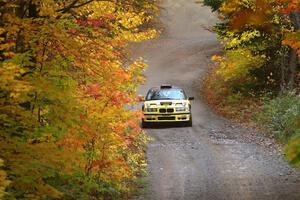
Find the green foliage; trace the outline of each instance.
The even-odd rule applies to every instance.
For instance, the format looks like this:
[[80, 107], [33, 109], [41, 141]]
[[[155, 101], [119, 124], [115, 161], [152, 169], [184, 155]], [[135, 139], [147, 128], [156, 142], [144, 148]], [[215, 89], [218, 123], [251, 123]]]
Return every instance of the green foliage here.
[[285, 148], [285, 151], [287, 159], [293, 164], [298, 167], [300, 167], [300, 129], [297, 129], [295, 136], [290, 140]]
[[300, 167], [300, 129], [297, 129], [297, 130], [294, 137], [290, 140], [285, 148], [286, 158], [293, 164], [298, 167]]
[[220, 9], [218, 8], [220, 8], [222, 4], [225, 0], [204, 0], [203, 3], [206, 7], [207, 6], [211, 7], [212, 11], [214, 12], [218, 10]]
[[299, 97], [289, 92], [280, 94], [280, 95], [274, 99], [265, 98], [262, 112], [258, 114], [258, 122], [261, 123], [271, 131], [278, 138], [283, 141], [287, 141], [294, 136], [298, 129], [297, 125], [300, 114], [300, 101]]
[[225, 101], [226, 101], [227, 104], [232, 105], [236, 105], [240, 103], [241, 103], [242, 97], [243, 97], [241, 93], [237, 92], [239, 93], [232, 93], [232, 94], [227, 96]]
[[46, 181], [48, 184], [53, 185], [58, 188], [62, 191], [65, 191], [64, 195], [64, 199], [67, 200], [84, 199], [82, 200], [89, 199], [93, 199], [97, 200], [105, 198], [116, 199], [120, 198], [121, 193], [118, 189], [113, 187], [111, 184], [103, 182], [102, 180], [96, 177], [88, 177], [80, 172], [75, 172], [75, 173], [67, 175], [56, 176], [48, 178]]
[[279, 139], [286, 144], [285, 149], [286, 157], [290, 162], [296, 166], [300, 167], [300, 125], [299, 121], [300, 115], [300, 98], [293, 93], [289, 92], [281, 93], [278, 97], [272, 99], [269, 97], [265, 98], [262, 112], [259, 113], [257, 117], [258, 122], [262, 124], [266, 127]]
[[9, 195], [7, 194], [9, 193], [5, 192], [6, 187], [8, 187], [10, 183], [9, 179], [8, 181], [7, 179], [7, 175], [6, 171], [2, 169], [4, 166], [4, 162], [0, 157], [0, 199], [2, 199], [5, 195]]

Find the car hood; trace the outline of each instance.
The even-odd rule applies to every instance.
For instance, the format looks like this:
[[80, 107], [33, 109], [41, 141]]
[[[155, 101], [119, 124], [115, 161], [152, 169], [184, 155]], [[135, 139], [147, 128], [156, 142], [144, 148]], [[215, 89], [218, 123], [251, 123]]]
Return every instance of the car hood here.
[[144, 104], [145, 106], [150, 107], [167, 106], [184, 106], [190, 103], [189, 102], [188, 100], [152, 100], [150, 101], [145, 101]]

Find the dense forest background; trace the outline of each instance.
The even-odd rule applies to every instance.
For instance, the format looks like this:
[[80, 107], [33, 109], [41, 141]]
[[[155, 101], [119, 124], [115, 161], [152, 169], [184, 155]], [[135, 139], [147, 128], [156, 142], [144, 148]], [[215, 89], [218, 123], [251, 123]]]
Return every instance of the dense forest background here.
[[204, 90], [208, 101], [218, 111], [227, 116], [240, 122], [244, 122], [248, 125], [260, 126], [278, 139], [281, 143], [286, 144], [285, 152], [289, 161], [300, 167], [300, 105], [299, 92], [300, 84], [299, 80], [300, 72], [299, 64], [300, 48], [300, 0], [204, 0], [204, 4], [211, 7], [213, 11], [217, 13], [221, 22], [216, 24], [213, 29], [217, 34], [218, 38], [224, 49], [222, 53], [211, 58], [214, 62], [209, 76], [206, 80], [206, 86]]
[[157, 31], [147, 26], [158, 12], [155, 0], [24, 0], [0, 0], [0, 151], [0, 199], [115, 199], [131, 195], [139, 183], [139, 178], [145, 171], [146, 164], [144, 154], [144, 148], [149, 138], [143, 132], [138, 125], [141, 113], [128, 109], [137, 101], [136, 92], [137, 86], [145, 80], [142, 75], [145, 65], [142, 59], [132, 60], [126, 48], [129, 42], [137, 42], [156, 37]]

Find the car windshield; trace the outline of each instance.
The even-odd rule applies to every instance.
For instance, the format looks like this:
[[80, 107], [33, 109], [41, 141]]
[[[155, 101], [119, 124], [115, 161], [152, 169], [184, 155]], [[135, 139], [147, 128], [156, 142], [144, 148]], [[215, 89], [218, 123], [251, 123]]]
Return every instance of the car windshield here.
[[161, 90], [150, 90], [147, 95], [146, 98], [146, 100], [182, 100], [186, 99], [186, 96], [183, 90], [179, 89], [165, 89]]

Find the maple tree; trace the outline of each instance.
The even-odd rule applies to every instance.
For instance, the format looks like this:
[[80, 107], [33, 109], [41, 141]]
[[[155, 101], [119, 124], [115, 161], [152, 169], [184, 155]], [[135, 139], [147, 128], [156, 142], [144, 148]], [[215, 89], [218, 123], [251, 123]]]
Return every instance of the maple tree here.
[[[236, 105], [243, 104], [251, 99], [259, 104], [261, 96], [267, 96], [270, 94], [276, 98], [271, 99], [261, 107], [266, 110], [263, 115], [266, 121], [265, 127], [269, 127], [278, 134], [278, 138], [284, 142], [288, 143], [286, 150], [288, 159], [293, 163], [299, 165], [300, 151], [299, 146], [300, 142], [299, 137], [299, 132], [298, 127], [290, 124], [297, 124], [295, 113], [300, 113], [294, 102], [298, 101], [294, 93], [299, 91], [300, 21], [300, 0], [246, 0], [242, 1], [234, 0], [204, 0], [204, 4], [210, 6], [214, 12], [218, 13], [220, 21], [214, 28], [219, 40], [224, 47], [224, 54], [213, 56], [214, 65], [210, 76], [207, 80], [209, 85], [206, 91], [210, 90], [215, 92], [207, 92], [217, 108], [226, 105], [236, 103]], [[280, 102], [285, 102], [286, 111], [280, 110]], [[285, 91], [294, 91], [292, 94]], [[233, 112], [231, 108], [227, 113]]]
[[[283, 44], [288, 46], [293, 49], [293, 50], [294, 58], [293, 56], [294, 69], [295, 73], [299, 73], [296, 68], [299, 64], [299, 59], [296, 58], [295, 54], [297, 54], [299, 58], [300, 56], [300, 2], [296, 0], [277, 0], [279, 5], [280, 5], [280, 11], [285, 17], [289, 18], [293, 26], [292, 25], [293, 28], [286, 31], [285, 37], [283, 41]], [[289, 161], [297, 166], [300, 166], [300, 141], [299, 120], [300, 116], [298, 116], [298, 119], [295, 124], [298, 128], [295, 135], [288, 143], [285, 150], [286, 151], [286, 155]]]
[[58, 1], [20, 0], [14, 1], [0, 0], [0, 7], [0, 127], [0, 153], [6, 170], [0, 181], [9, 180], [10, 184], [4, 183], [7, 190], [6, 196], [12, 199], [68, 198], [70, 199], [99, 198], [124, 194], [133, 190], [134, 182], [145, 168], [144, 147], [148, 139], [138, 125], [141, 113], [128, 108], [136, 103], [136, 88], [144, 79], [142, 73], [145, 67], [142, 59], [132, 60], [127, 49], [128, 42], [138, 42], [156, 37], [157, 31], [147, 26], [158, 11], [155, 0], [131, 0], [127, 1], [117, 0], [70, 0]]

